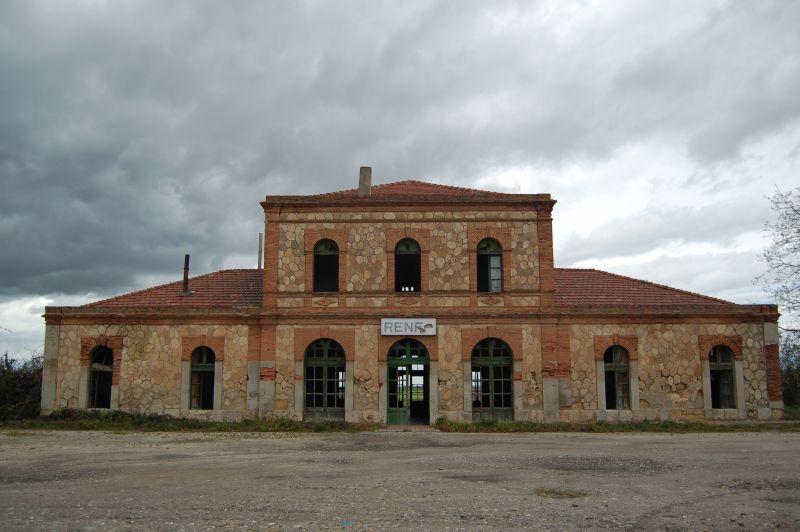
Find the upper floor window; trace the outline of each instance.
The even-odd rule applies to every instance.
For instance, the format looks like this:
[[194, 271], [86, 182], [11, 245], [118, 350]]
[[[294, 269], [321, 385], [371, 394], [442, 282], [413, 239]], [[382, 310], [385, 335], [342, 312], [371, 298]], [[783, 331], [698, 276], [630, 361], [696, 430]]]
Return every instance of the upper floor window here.
[[314, 252], [313, 275], [313, 292], [339, 292], [339, 249], [337, 244], [332, 240], [326, 239], [320, 241], [315, 245]]
[[419, 292], [421, 288], [421, 252], [419, 244], [414, 239], [404, 239], [397, 243], [395, 250], [395, 288], [396, 292]]
[[487, 238], [479, 242], [477, 249], [477, 288], [478, 292], [501, 292], [503, 289], [503, 279], [502, 248], [499, 242], [492, 238]]

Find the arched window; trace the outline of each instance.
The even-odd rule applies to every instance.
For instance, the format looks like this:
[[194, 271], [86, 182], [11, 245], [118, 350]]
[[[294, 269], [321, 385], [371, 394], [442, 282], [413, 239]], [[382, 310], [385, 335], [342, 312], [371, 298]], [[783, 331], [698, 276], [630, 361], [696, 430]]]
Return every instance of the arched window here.
[[414, 239], [404, 239], [397, 243], [395, 250], [395, 288], [396, 292], [419, 292], [421, 289], [421, 252], [419, 244]]
[[478, 292], [501, 292], [503, 289], [503, 280], [502, 249], [500, 243], [496, 240], [491, 238], [487, 238], [479, 242], [477, 249], [477, 288]]
[[313, 292], [339, 292], [339, 246], [332, 240], [326, 239], [318, 242], [315, 246], [314, 251], [313, 274]]
[[89, 406], [92, 408], [111, 408], [111, 393], [113, 369], [113, 352], [109, 347], [99, 346], [93, 351], [90, 358], [90, 395]]
[[215, 365], [216, 359], [214, 351], [210, 348], [205, 346], [195, 348], [191, 356], [191, 377], [190, 408], [197, 409], [211, 410], [214, 406], [214, 387]]
[[627, 351], [621, 346], [615, 345], [608, 348], [604, 354], [604, 370], [605, 390], [606, 410], [619, 410], [630, 409], [630, 383], [629, 356]]
[[734, 355], [732, 351], [729, 347], [722, 345], [717, 345], [710, 350], [709, 355], [709, 360], [711, 391], [712, 408], [716, 409], [727, 408], [736, 408], [734, 388]]
[[332, 339], [320, 339], [309, 345], [305, 352], [305, 393], [304, 420], [345, 420], [345, 354], [341, 345]]
[[473, 419], [478, 420], [513, 420], [513, 382], [512, 377], [513, 365], [511, 349], [504, 341], [496, 338], [488, 338], [481, 341], [473, 348], [471, 356], [472, 397]]

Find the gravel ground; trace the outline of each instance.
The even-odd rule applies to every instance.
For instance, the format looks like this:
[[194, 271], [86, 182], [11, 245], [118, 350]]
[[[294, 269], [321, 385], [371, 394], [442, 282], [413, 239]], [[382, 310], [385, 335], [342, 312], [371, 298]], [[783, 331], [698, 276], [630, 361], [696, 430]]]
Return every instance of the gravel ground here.
[[530, 528], [546, 530], [620, 528], [677, 530], [800, 529], [800, 434], [760, 433], [712, 434], [449, 434], [434, 432], [387, 432], [352, 434], [217, 434], [0, 431], [0, 529], [97, 530], [292, 529], [335, 529], [508, 530]]

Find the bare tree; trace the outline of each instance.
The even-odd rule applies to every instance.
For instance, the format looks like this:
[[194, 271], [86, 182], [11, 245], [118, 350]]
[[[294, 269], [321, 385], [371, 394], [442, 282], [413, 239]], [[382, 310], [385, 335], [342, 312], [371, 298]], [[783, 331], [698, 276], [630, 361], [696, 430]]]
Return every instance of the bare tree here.
[[772, 238], [772, 242], [764, 252], [763, 257], [769, 269], [760, 278], [766, 289], [774, 298], [777, 304], [785, 311], [789, 313], [797, 313], [800, 309], [800, 187], [792, 191], [784, 192], [777, 190], [770, 200], [773, 209], [777, 214], [777, 221], [765, 225]]

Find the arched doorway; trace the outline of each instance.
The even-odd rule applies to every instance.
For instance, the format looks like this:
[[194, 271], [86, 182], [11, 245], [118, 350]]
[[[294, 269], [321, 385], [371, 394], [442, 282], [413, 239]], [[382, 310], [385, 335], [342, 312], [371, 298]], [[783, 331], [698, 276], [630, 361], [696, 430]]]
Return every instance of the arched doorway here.
[[409, 339], [404, 339], [395, 343], [389, 350], [387, 357], [388, 404], [387, 424], [430, 424], [430, 394], [428, 378], [429, 372], [429, 355], [425, 346], [417, 340]]
[[309, 421], [321, 420], [336, 421], [345, 421], [345, 374], [346, 362], [344, 349], [339, 343], [331, 339], [324, 338], [314, 342], [307, 347], [304, 358], [305, 378], [304, 420]]

